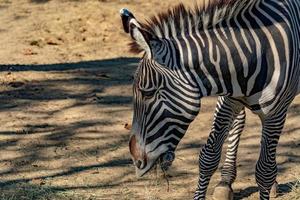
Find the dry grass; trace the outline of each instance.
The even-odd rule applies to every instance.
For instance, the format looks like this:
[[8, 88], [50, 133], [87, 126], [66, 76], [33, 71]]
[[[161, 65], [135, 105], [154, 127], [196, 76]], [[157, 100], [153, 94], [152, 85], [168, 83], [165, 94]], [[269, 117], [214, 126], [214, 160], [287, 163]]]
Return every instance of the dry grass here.
[[43, 186], [28, 184], [15, 184], [7, 186], [1, 188], [0, 191], [0, 200], [93, 200], [100, 199], [96, 197], [91, 195], [89, 196], [85, 196], [77, 194], [74, 192], [64, 191], [48, 186]]
[[[43, 186], [24, 183], [22, 184], [14, 184], [0, 188], [0, 200], [102, 200], [103, 198], [91, 194], [87, 195], [83, 195], [72, 191], [66, 191], [49, 186]], [[160, 200], [160, 191], [162, 187], [166, 187], [165, 180], [161, 177], [153, 175], [152, 179], [149, 184], [145, 185], [144, 192], [144, 200]], [[300, 177], [299, 180], [293, 184], [289, 186], [291, 191], [284, 195], [275, 199], [282, 200], [300, 200]], [[129, 200], [134, 199], [134, 195], [132, 193], [128, 188], [124, 187], [122, 191], [122, 200]]]

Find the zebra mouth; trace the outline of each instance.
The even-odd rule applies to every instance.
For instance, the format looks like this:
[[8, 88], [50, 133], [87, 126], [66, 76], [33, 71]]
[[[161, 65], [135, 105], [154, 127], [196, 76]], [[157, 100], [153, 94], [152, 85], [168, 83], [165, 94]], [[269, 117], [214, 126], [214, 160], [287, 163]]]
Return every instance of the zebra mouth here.
[[169, 169], [173, 162], [175, 158], [175, 155], [173, 151], [169, 151], [165, 153], [161, 156], [160, 155], [159, 163], [162, 170], [163, 171], [167, 171]]
[[155, 166], [159, 165], [162, 171], [164, 171], [164, 172], [168, 170], [172, 164], [175, 158], [175, 155], [173, 151], [166, 151], [168, 152], [164, 153], [160, 156], [153, 162], [148, 164], [144, 169], [137, 169], [136, 167], [136, 173], [138, 177], [142, 177], [143, 176], [151, 170]]

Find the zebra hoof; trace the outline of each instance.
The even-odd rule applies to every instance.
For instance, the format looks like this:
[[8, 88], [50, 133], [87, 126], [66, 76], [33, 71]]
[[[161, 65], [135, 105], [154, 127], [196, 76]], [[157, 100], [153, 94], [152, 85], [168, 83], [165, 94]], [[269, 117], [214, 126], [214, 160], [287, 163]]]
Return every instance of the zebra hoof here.
[[213, 194], [213, 199], [216, 200], [233, 200], [233, 194], [234, 194], [232, 189], [231, 186], [223, 183], [221, 183], [215, 187]]
[[276, 180], [272, 187], [270, 191], [270, 198], [276, 198], [278, 194], [278, 184]]

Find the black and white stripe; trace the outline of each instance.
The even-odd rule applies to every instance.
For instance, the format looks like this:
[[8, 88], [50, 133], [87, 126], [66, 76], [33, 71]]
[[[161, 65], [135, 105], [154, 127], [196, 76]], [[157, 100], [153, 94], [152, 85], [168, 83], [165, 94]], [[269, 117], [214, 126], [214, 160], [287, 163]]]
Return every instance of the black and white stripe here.
[[256, 167], [256, 180], [259, 186], [260, 194], [260, 199], [269, 199], [269, 192], [277, 176], [276, 153], [276, 147], [285, 121], [287, 109], [294, 98], [300, 91], [300, 84], [299, 79], [300, 69], [300, 2], [296, 0], [203, 0], [194, 12], [181, 5], [172, 10], [165, 13], [145, 24], [140, 23], [126, 10], [122, 10], [121, 14], [125, 30], [130, 33], [134, 41], [133, 50], [139, 49], [146, 52], [138, 68], [134, 83], [134, 113], [132, 135], [130, 146], [131, 153], [137, 166], [138, 175], [144, 175], [164, 153], [174, 150], [200, 109], [200, 101], [203, 96], [220, 96], [211, 133], [205, 146], [201, 151], [199, 160], [200, 174], [198, 186], [195, 195], [195, 199], [205, 199], [206, 191], [210, 178], [218, 166], [221, 155], [222, 144], [228, 135], [231, 143], [229, 147], [221, 179], [230, 186], [234, 180], [236, 173], [235, 162], [240, 133], [244, 125], [244, 107], [248, 108], [261, 117], [262, 125], [261, 152]]

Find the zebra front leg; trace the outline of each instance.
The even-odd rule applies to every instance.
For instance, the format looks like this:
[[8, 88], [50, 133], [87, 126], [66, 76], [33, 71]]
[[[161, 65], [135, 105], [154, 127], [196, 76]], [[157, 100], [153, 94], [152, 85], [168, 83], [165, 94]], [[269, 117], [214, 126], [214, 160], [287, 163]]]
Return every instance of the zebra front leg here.
[[261, 146], [260, 154], [259, 159], [256, 165], [256, 181], [258, 185], [260, 194], [260, 200], [269, 200], [272, 186], [276, 185], [277, 168], [276, 157], [276, 149], [279, 139], [281, 133], [283, 128], [286, 117], [286, 110], [285, 110], [274, 116], [262, 119], [263, 129], [262, 133]]
[[213, 126], [206, 145], [202, 149], [199, 158], [199, 171], [200, 171], [198, 184], [197, 189], [195, 193], [194, 199], [205, 199], [207, 188], [211, 177], [218, 167], [219, 162], [221, 157], [222, 146], [228, 134], [229, 130], [232, 125], [233, 120], [239, 113], [244, 107], [239, 103], [230, 99], [227, 97], [219, 97], [217, 105], [215, 112]]
[[231, 200], [233, 199], [233, 195], [232, 184], [235, 180], [236, 178], [236, 171], [237, 173], [236, 164], [237, 154], [240, 138], [240, 136], [244, 128], [246, 115], [244, 108], [242, 110], [235, 119], [232, 125], [228, 138], [228, 146], [226, 154], [226, 158], [223, 166], [221, 172], [221, 181], [216, 187], [213, 194], [213, 198], [216, 200]]

